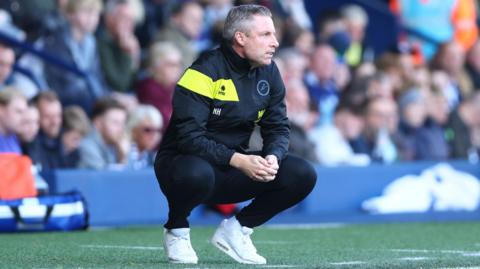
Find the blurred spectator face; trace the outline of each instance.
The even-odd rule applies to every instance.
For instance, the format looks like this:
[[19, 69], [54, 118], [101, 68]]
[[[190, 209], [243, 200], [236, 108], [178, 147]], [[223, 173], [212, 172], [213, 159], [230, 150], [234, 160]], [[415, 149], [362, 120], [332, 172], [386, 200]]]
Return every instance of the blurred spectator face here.
[[419, 87], [421, 89], [426, 91], [430, 91], [431, 79], [430, 71], [429, 71], [427, 67], [423, 66], [415, 69], [412, 73], [412, 77], [413, 83]]
[[306, 130], [310, 129], [313, 125], [316, 120], [314, 116], [310, 111], [309, 107], [310, 101], [308, 91], [302, 81], [303, 80], [293, 80], [295, 81], [290, 81], [287, 85], [286, 95], [285, 100], [287, 108], [287, 115], [290, 120], [294, 123]]
[[84, 7], [86, 8], [81, 8], [72, 13], [69, 14], [70, 21], [73, 27], [77, 28], [79, 30], [84, 34], [94, 33], [98, 25], [99, 20], [100, 12], [97, 8], [90, 8]]
[[455, 75], [462, 70], [463, 66], [465, 62], [465, 54], [462, 48], [458, 43], [454, 42], [450, 42], [442, 47], [440, 50], [440, 56], [439, 63], [442, 69], [446, 71], [450, 75]]
[[350, 111], [346, 110], [339, 110], [335, 115], [335, 125], [346, 139], [349, 140], [357, 138], [363, 132], [364, 126], [364, 121], [362, 117], [358, 115], [356, 115]]
[[449, 114], [450, 112], [447, 98], [442, 94], [430, 94], [427, 98], [427, 112], [430, 118], [434, 120], [437, 124], [442, 125], [446, 124], [448, 120]]
[[204, 13], [202, 8], [199, 4], [194, 2], [189, 2], [191, 3], [186, 4], [181, 13], [177, 15], [177, 16], [173, 18], [174, 23], [192, 39], [196, 39], [200, 34], [203, 27], [204, 17]]
[[286, 56], [281, 58], [284, 60], [284, 66], [283, 75], [286, 79], [287, 80], [302, 80], [304, 76], [304, 74], [308, 64], [308, 60], [304, 55], [300, 53], [295, 51]]
[[370, 98], [375, 98], [379, 97], [388, 98], [393, 98], [393, 84], [392, 84], [389, 76], [383, 75], [378, 75], [372, 79], [368, 85], [367, 92], [367, 97]]
[[138, 147], [141, 151], [150, 151], [154, 150], [160, 141], [162, 128], [149, 119], [145, 119], [145, 120], [139, 123], [133, 130], [132, 138]]
[[419, 102], [414, 102], [407, 105], [402, 109], [401, 113], [404, 120], [409, 126], [416, 128], [418, 128], [422, 126], [426, 118], [427, 114], [427, 112], [425, 104], [423, 101], [417, 101]]
[[127, 3], [123, 4], [119, 4], [113, 11], [106, 15], [106, 24], [116, 36], [120, 36], [121, 34], [126, 32], [131, 33], [134, 31], [135, 23], [135, 19], [133, 11]]
[[6, 133], [21, 133], [23, 126], [24, 116], [28, 106], [26, 101], [24, 98], [14, 97], [8, 104], [4, 106], [0, 105], [0, 122], [3, 128]]
[[125, 110], [113, 108], [107, 111], [101, 116], [100, 116], [94, 120], [94, 124], [107, 144], [116, 145], [120, 143], [124, 134], [125, 126], [127, 115]]
[[366, 115], [366, 127], [371, 134], [376, 134], [380, 129], [385, 128], [392, 134], [396, 131], [398, 122], [398, 118], [397, 105], [392, 99], [388, 98], [379, 98], [375, 98], [369, 102]]
[[336, 65], [336, 58], [335, 51], [330, 46], [326, 45], [319, 45], [314, 51], [312, 57], [311, 68], [312, 72], [316, 75], [319, 80], [322, 81], [333, 79], [335, 71]]
[[294, 47], [301, 53], [306, 56], [307, 56], [311, 55], [313, 51], [315, 46], [314, 41], [314, 37], [313, 33], [307, 30], [304, 30], [298, 37], [295, 41], [294, 43]]
[[159, 84], [167, 86], [174, 85], [178, 80], [181, 74], [182, 70], [181, 55], [177, 52], [166, 55], [163, 59], [159, 59], [153, 66], [152, 69], [153, 77]]
[[39, 112], [37, 108], [33, 106], [29, 106], [26, 110], [24, 114], [22, 128], [21, 133], [20, 131], [19, 136], [22, 142], [28, 143], [33, 141], [36, 136], [38, 132], [40, 127], [39, 123], [40, 115], [39, 117]]
[[7, 79], [11, 72], [13, 64], [14, 64], [15, 60], [15, 56], [14, 51], [10, 48], [1, 46], [0, 44], [0, 84], [3, 84]]
[[413, 59], [411, 55], [406, 53], [403, 53], [398, 57], [400, 70], [401, 71], [402, 79], [403, 80], [409, 81], [413, 79], [414, 73], [415, 72], [414, 68]]
[[480, 41], [477, 41], [472, 47], [469, 52], [467, 60], [468, 62], [475, 70], [480, 71]]
[[60, 101], [53, 101], [39, 100], [38, 107], [40, 115], [40, 128], [47, 136], [51, 138], [55, 138], [59, 136], [61, 130], [62, 122], [62, 107]]
[[67, 131], [62, 134], [62, 141], [64, 149], [67, 152], [71, 152], [77, 149], [78, 149], [79, 146], [81, 142], [84, 137], [84, 135], [79, 132], [75, 130], [69, 130], [71, 131]]
[[342, 8], [341, 12], [346, 24], [347, 31], [348, 31], [352, 39], [352, 41], [361, 43], [363, 41], [365, 33], [365, 29], [368, 23], [368, 15], [362, 7], [355, 5], [351, 4]]

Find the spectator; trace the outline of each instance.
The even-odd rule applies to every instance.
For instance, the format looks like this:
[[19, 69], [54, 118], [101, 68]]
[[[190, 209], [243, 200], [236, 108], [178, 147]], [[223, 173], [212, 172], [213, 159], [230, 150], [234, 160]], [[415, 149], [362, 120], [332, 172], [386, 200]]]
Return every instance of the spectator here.
[[17, 66], [17, 70], [12, 69], [17, 63], [13, 49], [1, 43], [0, 44], [0, 90], [6, 86], [14, 86], [18, 90], [28, 99], [32, 98], [38, 91], [39, 84], [38, 86], [39, 81], [35, 80], [32, 73], [30, 73], [30, 70], [26, 70]]
[[51, 91], [45, 91], [36, 96], [33, 100], [39, 112], [40, 118], [40, 130], [34, 141], [28, 146], [28, 153], [33, 162], [40, 165], [42, 169], [52, 169], [64, 167], [64, 162], [65, 158], [60, 138], [62, 123], [62, 106], [55, 92]]
[[22, 153], [19, 140], [16, 135], [22, 131], [22, 123], [25, 112], [27, 109], [27, 99], [16, 89], [11, 87], [7, 87], [0, 91], [0, 153], [16, 153], [20, 154]]
[[308, 91], [302, 81], [303, 80], [295, 80], [287, 82], [286, 86], [286, 92], [285, 101], [287, 108], [287, 115], [290, 121], [290, 137], [289, 152], [293, 153], [306, 159], [311, 161], [316, 162], [317, 158], [315, 154], [315, 145], [307, 136], [307, 132], [313, 127], [316, 121], [316, 115], [310, 111], [310, 101]]
[[373, 161], [378, 161], [388, 163], [395, 161], [399, 159], [399, 145], [397, 129], [398, 123], [398, 117], [397, 104], [391, 98], [378, 97], [369, 100], [366, 107], [365, 116], [365, 127], [363, 133], [358, 138], [351, 141], [352, 149], [353, 147], [355, 153], [364, 153], [370, 156]]
[[172, 112], [172, 99], [175, 86], [182, 72], [181, 65], [181, 55], [179, 50], [170, 42], [157, 42], [150, 47], [148, 59], [148, 77], [140, 82], [139, 83], [136, 88], [137, 97], [142, 104], [150, 104], [157, 108], [161, 112], [164, 125], [163, 126], [163, 133], [166, 129], [166, 126], [168, 126]]
[[101, 66], [105, 76], [106, 81], [112, 90], [122, 92], [126, 92], [131, 90], [133, 79], [136, 72], [139, 66], [140, 58], [140, 48], [139, 43], [134, 34], [135, 20], [133, 10], [128, 0], [111, 0], [106, 3], [104, 18], [104, 27], [101, 27], [97, 39], [98, 49]]
[[126, 155], [123, 143], [124, 132], [127, 115], [125, 108], [117, 101], [111, 98], [105, 98], [98, 101], [93, 108], [92, 115], [93, 127], [91, 131], [81, 143], [79, 148], [80, 156], [80, 160], [78, 166], [80, 168], [97, 169], [118, 168], [124, 165]]
[[342, 7], [341, 12], [342, 17], [345, 22], [347, 31], [351, 39], [351, 42], [349, 47], [345, 54], [345, 59], [348, 65], [354, 67], [358, 66], [363, 61], [364, 55], [368, 58], [373, 52], [371, 48], [366, 48], [364, 42], [365, 33], [366, 27], [368, 23], [368, 16], [364, 9], [360, 6], [353, 4]]
[[438, 126], [444, 128], [448, 120], [450, 112], [447, 100], [442, 91], [437, 88], [433, 82], [434, 80], [435, 74], [432, 74], [432, 90], [427, 97], [427, 106], [429, 119], [435, 123]]
[[12, 68], [14, 63], [15, 63], [15, 54], [13, 50], [11, 48], [7, 47], [0, 43], [0, 90], [10, 83], [10, 76], [12, 72]]
[[450, 144], [452, 150], [451, 158], [457, 158], [466, 159], [476, 155], [478, 159], [478, 150], [472, 142], [472, 133], [475, 129], [480, 127], [480, 92], [477, 91], [459, 105], [459, 107], [451, 113], [447, 124], [446, 133], [447, 139]]
[[21, 131], [17, 134], [21, 142], [22, 148], [22, 152], [28, 154], [28, 148], [34, 140], [38, 133], [40, 128], [40, 117], [38, 109], [34, 104], [29, 104], [27, 110], [25, 111]]
[[402, 146], [404, 144], [402, 158], [409, 161], [416, 160], [444, 160], [448, 158], [448, 147], [444, 137], [443, 129], [438, 126], [434, 121], [427, 121], [428, 109], [425, 93], [415, 87], [404, 92], [400, 97], [398, 101], [400, 113], [400, 117], [399, 132]]
[[316, 156], [318, 159], [320, 164], [329, 166], [344, 165], [367, 165], [370, 163], [370, 159], [368, 155], [363, 153], [355, 153], [349, 143], [349, 141], [358, 138], [361, 134], [364, 128], [364, 121], [360, 111], [352, 108], [352, 107], [341, 103], [336, 109], [333, 124], [320, 126], [312, 130], [309, 134], [310, 139], [315, 142]]
[[130, 149], [128, 153], [128, 160], [127, 167], [135, 169], [141, 169], [149, 166], [153, 166], [155, 153], [162, 136], [161, 134], [163, 125], [162, 117], [159, 111], [154, 107], [150, 105], [140, 105], [129, 117], [126, 126], [126, 132], [130, 145]]
[[68, 0], [66, 7], [66, 18], [68, 22], [62, 30], [58, 31], [50, 38], [45, 39], [44, 48], [51, 53], [74, 65], [79, 69], [84, 72], [84, 76], [69, 72], [52, 65], [46, 65], [44, 71], [47, 82], [51, 89], [57, 92], [63, 106], [74, 104], [81, 106], [87, 113], [91, 113], [91, 108], [95, 100], [107, 94], [109, 91], [105, 84], [102, 71], [99, 64], [96, 41], [93, 34], [97, 27], [102, 5], [102, 0]]
[[328, 124], [332, 122], [335, 108], [338, 102], [339, 94], [341, 90], [335, 79], [335, 73], [338, 66], [336, 60], [335, 51], [329, 45], [318, 45], [315, 49], [311, 59], [310, 68], [305, 77], [305, 83], [308, 88], [312, 102], [317, 107], [320, 112], [320, 124]]
[[65, 163], [65, 167], [72, 168], [77, 167], [80, 160], [79, 146], [81, 142], [87, 135], [90, 131], [90, 122], [87, 116], [81, 107], [74, 105], [72, 105], [65, 108], [63, 114], [63, 131], [61, 137], [63, 148], [66, 155]]
[[303, 79], [308, 63], [308, 58], [306, 57], [294, 48], [287, 48], [280, 50], [277, 57], [283, 61], [283, 66], [284, 70], [280, 70], [283, 79], [286, 84], [290, 80], [294, 81]]
[[473, 90], [473, 84], [468, 75], [464, 67], [465, 65], [465, 53], [459, 44], [453, 41], [441, 44], [432, 62], [433, 69], [444, 71], [448, 76], [448, 82], [449, 86], [445, 88], [446, 92], [444, 93], [448, 100], [450, 108], [453, 109], [461, 102], [464, 97], [470, 94]]
[[195, 1], [183, 2], [177, 4], [172, 11], [170, 23], [159, 32], [156, 39], [158, 41], [169, 41], [176, 45], [181, 52], [182, 58], [182, 65], [180, 69], [183, 70], [192, 64], [192, 62], [198, 57], [198, 51], [194, 48], [193, 43], [200, 35], [203, 25], [203, 16], [204, 16], [202, 7]]
[[466, 69], [471, 80], [473, 84], [475, 90], [479, 90], [480, 88], [480, 41], [478, 40], [477, 40], [469, 51], [467, 55], [466, 64]]

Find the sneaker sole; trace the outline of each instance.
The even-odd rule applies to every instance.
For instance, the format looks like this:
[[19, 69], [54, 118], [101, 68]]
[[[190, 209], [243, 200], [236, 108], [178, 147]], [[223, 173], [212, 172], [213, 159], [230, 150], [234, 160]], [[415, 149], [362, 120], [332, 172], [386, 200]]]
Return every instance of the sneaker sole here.
[[237, 255], [237, 254], [229, 245], [223, 238], [215, 233], [213, 237], [212, 238], [211, 243], [217, 248], [232, 258], [236, 261], [243, 264], [266, 264], [264, 263], [260, 263], [248, 260], [243, 259]]

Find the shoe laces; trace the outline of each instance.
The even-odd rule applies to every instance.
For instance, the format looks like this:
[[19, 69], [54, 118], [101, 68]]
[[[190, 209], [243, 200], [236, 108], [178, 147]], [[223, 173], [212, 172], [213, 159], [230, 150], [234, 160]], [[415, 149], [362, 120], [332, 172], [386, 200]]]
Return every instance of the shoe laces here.
[[241, 241], [243, 246], [247, 251], [251, 252], [256, 253], [257, 251], [251, 240], [250, 236], [253, 232], [253, 229], [246, 227], [242, 227], [241, 230]]
[[173, 235], [169, 241], [170, 242], [168, 242], [170, 246], [176, 244], [180, 244], [185, 247], [186, 247], [190, 250], [191, 249], [193, 249], [190, 242], [190, 239], [188, 234], [184, 234], [186, 235]]

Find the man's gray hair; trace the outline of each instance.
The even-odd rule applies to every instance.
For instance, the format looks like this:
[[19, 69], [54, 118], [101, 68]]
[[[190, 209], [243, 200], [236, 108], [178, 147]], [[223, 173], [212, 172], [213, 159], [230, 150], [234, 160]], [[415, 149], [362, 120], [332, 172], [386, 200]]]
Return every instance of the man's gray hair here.
[[271, 11], [267, 8], [263, 6], [259, 5], [241, 5], [232, 8], [229, 12], [225, 21], [223, 33], [223, 38], [229, 41], [233, 40], [234, 36], [237, 31], [244, 32], [248, 31], [249, 24], [252, 19], [253, 15], [260, 15], [265, 16], [272, 17]]

